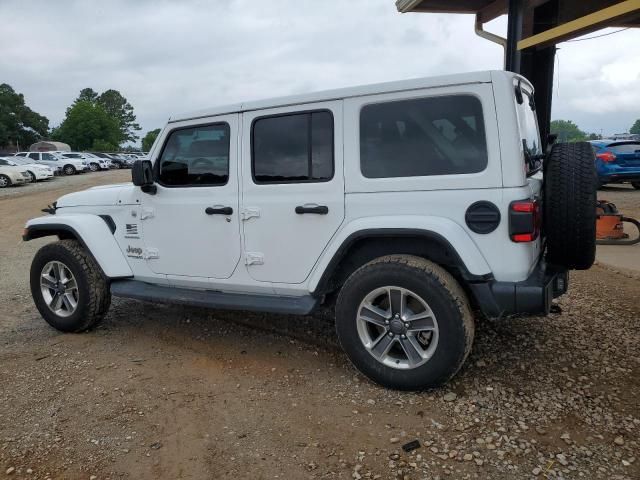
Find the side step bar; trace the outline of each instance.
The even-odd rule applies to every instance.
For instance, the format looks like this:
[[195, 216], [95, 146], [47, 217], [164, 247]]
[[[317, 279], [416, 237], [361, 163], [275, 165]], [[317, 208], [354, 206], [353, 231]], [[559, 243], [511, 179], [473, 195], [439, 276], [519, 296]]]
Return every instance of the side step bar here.
[[151, 302], [188, 305], [215, 309], [230, 310], [240, 310], [286, 314], [305, 315], [310, 314], [318, 304], [318, 300], [310, 295], [299, 297], [226, 293], [217, 291], [192, 289], [156, 285], [134, 280], [117, 280], [111, 282], [111, 293], [115, 296]]

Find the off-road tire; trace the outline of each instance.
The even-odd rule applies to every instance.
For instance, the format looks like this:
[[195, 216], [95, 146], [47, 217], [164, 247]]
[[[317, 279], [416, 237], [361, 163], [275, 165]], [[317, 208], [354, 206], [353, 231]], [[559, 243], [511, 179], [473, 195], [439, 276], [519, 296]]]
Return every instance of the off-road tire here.
[[631, 182], [631, 186], [632, 185], [634, 189], [639, 190], [640, 190], [640, 182]]
[[[46, 322], [58, 330], [65, 332], [83, 332], [93, 327], [102, 320], [108, 311], [111, 300], [111, 296], [108, 281], [91, 255], [75, 240], [61, 240], [44, 246], [36, 253], [31, 266], [30, 277], [31, 291], [36, 307]], [[78, 304], [74, 313], [67, 317], [59, 316], [50, 309], [43, 298], [40, 285], [40, 279], [43, 268], [49, 261], [59, 261], [66, 265], [75, 277], [78, 287]]]
[[1, 176], [0, 174], [0, 188], [3, 188], [11, 186], [12, 183], [10, 179], [7, 175], [2, 174]]
[[76, 168], [72, 165], [69, 164], [64, 166], [63, 171], [65, 175], [74, 175], [76, 172]]
[[[409, 255], [391, 255], [378, 258], [366, 264], [351, 274], [340, 291], [336, 305], [336, 328], [340, 343], [354, 366], [367, 377], [384, 387], [402, 390], [421, 390], [438, 387], [448, 382], [459, 370], [465, 361], [472, 347], [475, 326], [471, 308], [464, 292], [453, 276], [441, 267], [423, 258]], [[356, 321], [360, 304], [368, 293], [380, 287], [389, 285], [404, 288], [416, 293], [426, 301], [437, 319], [439, 334], [436, 350], [427, 362], [414, 368], [402, 370], [387, 366], [372, 356], [361, 341], [357, 329]]]
[[596, 207], [598, 182], [595, 166], [595, 158], [591, 144], [585, 142], [561, 143], [553, 145], [549, 157], [546, 161], [544, 179], [544, 230], [546, 237], [546, 259], [551, 264], [570, 269], [582, 270], [590, 268], [595, 260], [596, 238]]

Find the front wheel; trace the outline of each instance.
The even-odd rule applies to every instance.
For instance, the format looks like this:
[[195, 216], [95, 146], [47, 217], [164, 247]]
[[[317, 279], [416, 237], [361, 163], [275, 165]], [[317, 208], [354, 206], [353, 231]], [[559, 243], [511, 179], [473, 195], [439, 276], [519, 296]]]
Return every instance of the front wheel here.
[[639, 190], [640, 190], [640, 182], [631, 182], [631, 186], [632, 185], [634, 189]]
[[74, 175], [76, 172], [76, 170], [74, 166], [72, 165], [66, 165], [63, 169], [65, 175]]
[[29, 176], [30, 178], [30, 182], [32, 183], [36, 183], [37, 181], [37, 179], [34, 173], [30, 171], [28, 171]]
[[0, 175], [0, 188], [4, 188], [9, 186], [11, 185], [11, 181], [9, 177], [5, 175]]
[[90, 163], [89, 167], [91, 171], [92, 172], [96, 172], [100, 169], [98, 164], [96, 163]]
[[36, 307], [47, 323], [62, 332], [79, 332], [87, 330], [99, 322], [108, 311], [111, 297], [107, 280], [93, 258], [74, 240], [62, 240], [44, 246], [37, 252], [31, 265], [30, 278], [31, 291]]
[[458, 283], [445, 269], [423, 258], [406, 255], [392, 255], [373, 260], [353, 273], [341, 289], [336, 306], [336, 328], [341, 345], [356, 368], [372, 380], [386, 387], [403, 390], [420, 390], [437, 387], [446, 383], [458, 372], [470, 351], [474, 335], [474, 321], [467, 297]]

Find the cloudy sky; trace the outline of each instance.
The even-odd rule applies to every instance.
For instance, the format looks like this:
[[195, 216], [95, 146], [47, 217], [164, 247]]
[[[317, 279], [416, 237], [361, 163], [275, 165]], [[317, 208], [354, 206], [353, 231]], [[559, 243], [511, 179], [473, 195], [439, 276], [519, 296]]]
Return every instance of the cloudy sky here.
[[[240, 101], [383, 81], [502, 67], [502, 49], [474, 35], [472, 15], [397, 14], [393, 0], [187, 0], [71, 1], [3, 0], [0, 4], [1, 31], [0, 42], [0, 83], [6, 82], [25, 95], [28, 105], [49, 118], [52, 126], [62, 121], [65, 109], [85, 86], [100, 92], [111, 87], [120, 91], [133, 105], [144, 132], [162, 125], [171, 114]], [[595, 40], [560, 44], [553, 117], [573, 120], [585, 131], [611, 133], [627, 131], [640, 112], [640, 30], [629, 30]], [[502, 34], [507, 30], [505, 18], [490, 23], [486, 29]]]

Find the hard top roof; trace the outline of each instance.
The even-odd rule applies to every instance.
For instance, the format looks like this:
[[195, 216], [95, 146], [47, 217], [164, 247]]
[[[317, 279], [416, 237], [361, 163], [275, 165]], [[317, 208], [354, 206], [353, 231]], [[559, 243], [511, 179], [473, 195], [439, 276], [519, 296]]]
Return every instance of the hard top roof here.
[[436, 87], [491, 82], [491, 76], [497, 74], [501, 75], [514, 76], [512, 72], [496, 71], [481, 71], [441, 76], [427, 77], [357, 86], [268, 99], [238, 103], [178, 114], [170, 118], [168, 122], [175, 122], [208, 117], [225, 114], [310, 103], [376, 94]]

